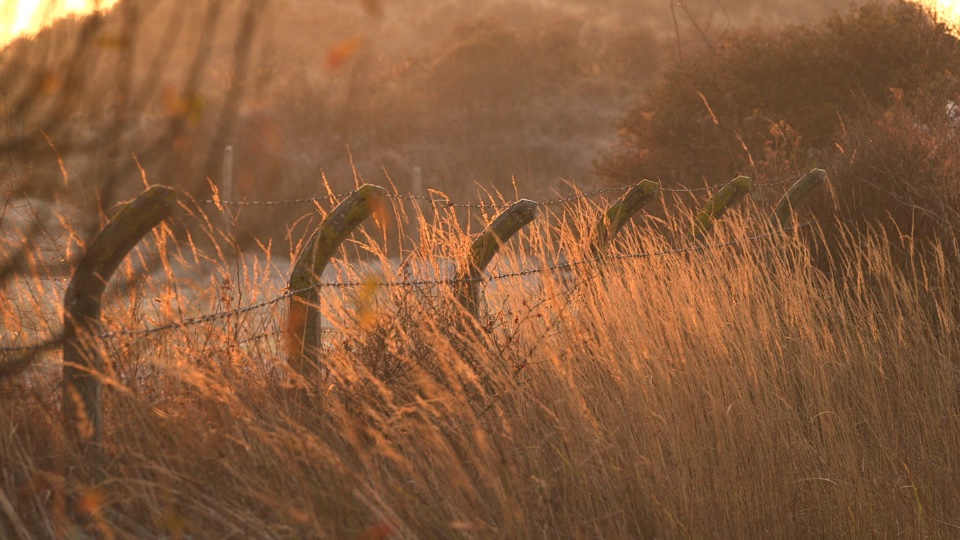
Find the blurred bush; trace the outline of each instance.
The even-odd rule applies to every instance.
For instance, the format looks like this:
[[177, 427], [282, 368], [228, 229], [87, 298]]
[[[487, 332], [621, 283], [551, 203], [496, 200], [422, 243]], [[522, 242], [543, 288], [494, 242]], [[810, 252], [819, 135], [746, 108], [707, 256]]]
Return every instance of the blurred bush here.
[[668, 69], [661, 80], [650, 88], [643, 103], [632, 110], [622, 123], [619, 143], [596, 159], [597, 172], [614, 182], [632, 182], [645, 177], [692, 184], [721, 181], [741, 172], [754, 175], [785, 174], [825, 163], [826, 156], [835, 155], [843, 125], [882, 117], [890, 107], [921, 95], [946, 97], [957, 94], [960, 69], [960, 44], [947, 27], [924, 8], [902, 0], [889, 3], [872, 3], [814, 24], [770, 30], [735, 30], [697, 55]]
[[[832, 201], [823, 201], [813, 209], [829, 233], [839, 227], [857, 232], [870, 228], [886, 229], [896, 260], [909, 260], [913, 249], [926, 250], [934, 240], [945, 243], [948, 250], [956, 255], [955, 236], [960, 227], [960, 164], [960, 123], [950, 113], [956, 103], [944, 96], [941, 88], [927, 88], [908, 99], [900, 90], [891, 91], [891, 102], [880, 114], [859, 116], [850, 120], [838, 137], [837, 153], [828, 166], [834, 196]], [[827, 234], [828, 245], [835, 247], [840, 241], [837, 234]]]

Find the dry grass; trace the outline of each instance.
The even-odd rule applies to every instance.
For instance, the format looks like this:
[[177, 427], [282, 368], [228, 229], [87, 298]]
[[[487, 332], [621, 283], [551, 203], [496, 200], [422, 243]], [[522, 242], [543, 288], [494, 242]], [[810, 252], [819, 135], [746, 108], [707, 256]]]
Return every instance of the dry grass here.
[[[438, 288], [392, 287], [328, 291], [322, 308], [338, 330], [326, 345], [324, 381], [303, 381], [286, 368], [282, 347], [283, 305], [219, 322], [108, 343], [105, 481], [94, 487], [84, 482], [91, 468], [77, 458], [60, 425], [57, 353], [19, 378], [0, 381], [0, 535], [139, 537], [519, 538], [536, 537], [670, 538], [907, 537], [953, 537], [960, 528], [957, 449], [960, 444], [960, 388], [957, 366], [960, 273], [944, 255], [894, 266], [890, 246], [907, 242], [878, 235], [847, 236], [830, 277], [812, 268], [808, 240], [792, 233], [776, 239], [746, 241], [762, 221], [751, 208], [724, 220], [708, 243], [743, 240], [739, 245], [693, 253], [610, 261], [604, 269], [577, 265], [572, 276], [501, 280], [488, 290], [482, 329], [462, 331], [449, 294]], [[149, 241], [167, 270], [113, 296], [105, 315], [108, 328], [140, 328], [191, 314], [255, 303], [280, 292], [270, 272], [228, 265], [230, 247], [202, 249], [213, 264], [164, 233]], [[583, 256], [581, 233], [597, 213], [584, 205], [526, 231], [501, 258], [497, 272]], [[466, 241], [454, 217], [412, 212], [409, 221], [420, 226], [419, 269], [442, 274], [448, 257], [458, 257]], [[669, 246], [642, 223], [623, 232], [619, 253], [654, 252]], [[3, 302], [4, 335], [13, 335], [32, 304]], [[179, 267], [205, 267], [190, 280]]]
[[[907, 99], [880, 118], [848, 123], [842, 145], [849, 157], [832, 176], [834, 199], [819, 228], [753, 241], [766, 219], [754, 205], [723, 220], [706, 243], [740, 242], [726, 247], [573, 266], [572, 271], [498, 280], [486, 287], [485, 309], [478, 325], [469, 325], [443, 285], [383, 286], [378, 281], [431, 279], [450, 275], [451, 262], [463, 257], [468, 235], [492, 217], [406, 206], [353, 238], [339, 256], [363, 265], [341, 264], [326, 277], [363, 285], [324, 289], [321, 306], [328, 330], [322, 377], [305, 381], [286, 366], [283, 335], [285, 306], [282, 302], [206, 324], [107, 339], [105, 454], [102, 464], [83, 461], [61, 427], [60, 353], [44, 353], [26, 373], [0, 379], [0, 537], [27, 537], [504, 538], [548, 537], [683, 538], [955, 537], [960, 527], [957, 448], [960, 441], [956, 319], [960, 314], [954, 220], [928, 229], [897, 227], [919, 209], [950, 217], [956, 139], [944, 136], [956, 126], [927, 123], [944, 109], [938, 93], [925, 115]], [[280, 294], [296, 241], [258, 246], [257, 255], [243, 254], [237, 241], [270, 220], [244, 209], [227, 227], [185, 204], [178, 218], [145, 240], [108, 289], [104, 321], [107, 331], [134, 330], [264, 302]], [[64, 282], [52, 281], [45, 246], [79, 242], [78, 224], [52, 219], [21, 277], [0, 282], [1, 343], [27, 343], [58, 331]], [[588, 257], [584, 240], [600, 209], [584, 204], [559, 210], [513, 239], [491, 272], [504, 273]], [[615, 253], [655, 253], [688, 244], [689, 212], [672, 209], [624, 230]], [[577, 34], [577, 19], [564, 12], [551, 19], [545, 34], [516, 33], [497, 19], [476, 28], [474, 45], [510, 38], [539, 55], [542, 36]], [[453, 133], [489, 149], [479, 130], [496, 133], [495, 109], [508, 116], [502, 101], [447, 117], [449, 131], [425, 129], [442, 138]], [[844, 195], [865, 185], [911, 196], [895, 205], [878, 205], [895, 226], [845, 206]], [[303, 238], [317, 220], [313, 211], [296, 221], [287, 206], [277, 209], [291, 239]], [[438, 75], [443, 60], [420, 52], [420, 79]], [[560, 77], [546, 57], [527, 89]], [[5, 237], [33, 229], [30, 217], [1, 223]], [[517, 163], [472, 152], [457, 153], [485, 166], [496, 161], [515, 172]], [[411, 94], [398, 91], [391, 99], [364, 101], [373, 113]], [[447, 54], [468, 54], [470, 43], [441, 41]], [[386, 128], [369, 136], [380, 147], [399, 135]], [[904, 186], [902, 179], [922, 165], [925, 183]], [[769, 147], [777, 160], [792, 150], [783, 124], [783, 147]], [[19, 245], [2, 239], [0, 261], [8, 261]], [[504, 143], [537, 141], [539, 136], [518, 131]], [[447, 81], [454, 91], [473, 72], [466, 70]], [[529, 170], [554, 178], [528, 155]], [[758, 167], [757, 181], [782, 172]], [[565, 140], [572, 131], [560, 125], [555, 135]], [[618, 34], [625, 48], [634, 28]], [[584, 86], [582, 97], [603, 96]], [[875, 181], [878, 169], [891, 181]]]

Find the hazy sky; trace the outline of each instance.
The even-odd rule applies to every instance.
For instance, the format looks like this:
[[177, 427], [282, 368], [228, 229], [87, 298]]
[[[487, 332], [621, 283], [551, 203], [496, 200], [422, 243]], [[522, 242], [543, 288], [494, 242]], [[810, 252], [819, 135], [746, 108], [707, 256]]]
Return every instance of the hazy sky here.
[[955, 22], [960, 22], [960, 0], [926, 0], [920, 3], [935, 7], [946, 18], [948, 18]]
[[[96, 9], [104, 9], [113, 6], [119, 0], [0, 0], [0, 46], [6, 44], [21, 34], [31, 34], [57, 18], [66, 16], [72, 13], [84, 13]], [[960, 23], [960, 0], [918, 0], [924, 4], [935, 7], [946, 18], [952, 21]]]
[[44, 25], [57, 18], [63, 17], [73, 13], [84, 13], [99, 8], [109, 8], [119, 0], [0, 0], [0, 45], [4, 45], [21, 34], [31, 34], [36, 32]]

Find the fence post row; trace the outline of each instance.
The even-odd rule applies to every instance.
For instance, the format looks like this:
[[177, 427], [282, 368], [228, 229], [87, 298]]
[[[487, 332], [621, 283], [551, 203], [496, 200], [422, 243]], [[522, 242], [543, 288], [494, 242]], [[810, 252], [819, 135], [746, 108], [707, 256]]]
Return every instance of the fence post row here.
[[771, 216], [771, 220], [774, 225], [780, 227], [784, 227], [788, 226], [792, 215], [809, 196], [813, 191], [824, 183], [826, 179], [826, 172], [822, 169], [813, 169], [797, 181], [780, 200], [774, 210]]
[[538, 203], [527, 199], [521, 199], [498, 215], [494, 220], [478, 237], [471, 245], [467, 261], [461, 264], [457, 272], [457, 280], [464, 280], [457, 285], [457, 297], [460, 304], [471, 314], [476, 318], [479, 312], [479, 293], [480, 279], [484, 270], [499, 250], [502, 244], [509, 240], [515, 233], [528, 224], [535, 218], [537, 213]]
[[296, 292], [290, 299], [287, 331], [288, 351], [288, 361], [297, 372], [308, 378], [318, 374], [320, 366], [317, 355], [320, 345], [319, 284], [324, 270], [338, 247], [383, 201], [387, 193], [385, 188], [370, 184], [362, 186], [330, 212], [311, 236], [296, 260], [289, 281], [289, 289]]
[[95, 237], [77, 265], [64, 296], [63, 397], [63, 412], [66, 431], [71, 439], [79, 442], [81, 449], [91, 457], [99, 456], [101, 448], [103, 411], [101, 378], [105, 365], [99, 336], [102, 332], [101, 311], [101, 298], [107, 283], [129, 251], [152, 229], [171, 214], [176, 202], [176, 190], [162, 186], [152, 186], [125, 206]]
[[642, 180], [631, 188], [601, 216], [597, 223], [591, 245], [591, 253], [595, 257], [605, 253], [610, 243], [628, 221], [644, 206], [653, 200], [659, 192], [660, 186], [655, 182], [648, 180]]
[[739, 176], [718, 191], [697, 213], [694, 220], [693, 236], [698, 240], [702, 240], [712, 230], [715, 220], [719, 219], [728, 209], [744, 198], [752, 189], [752, 180], [745, 176]]
[[[172, 213], [176, 203], [176, 190], [163, 186], [152, 186], [126, 205], [95, 237], [78, 263], [64, 295], [63, 368], [63, 420], [68, 438], [77, 443], [82, 453], [96, 464], [102, 461], [103, 407], [101, 378], [105, 371], [102, 342], [101, 301], [106, 285], [126, 255], [144, 236]], [[381, 204], [387, 193], [383, 187], [365, 184], [330, 212], [311, 236], [296, 260], [289, 281], [291, 297], [287, 332], [290, 364], [304, 376], [318, 374], [320, 367], [316, 353], [320, 345], [319, 281], [326, 266], [341, 243]], [[522, 198], [497, 216], [471, 245], [467, 260], [457, 269], [457, 296], [461, 305], [476, 318], [479, 310], [479, 289], [482, 273], [505, 242], [535, 218], [539, 204]], [[660, 189], [656, 183], [645, 180], [634, 186], [601, 216], [596, 226], [591, 248], [595, 254], [604, 252], [614, 237], [637, 211], [654, 198]], [[711, 230], [714, 221], [752, 190], [750, 178], [741, 175], [722, 188], [697, 212], [693, 233], [699, 240]], [[826, 180], [826, 171], [814, 168], [797, 181], [779, 202], [771, 216], [774, 225], [785, 226], [801, 203]], [[225, 173], [228, 179], [232, 176], [229, 163], [233, 149], [228, 147]]]

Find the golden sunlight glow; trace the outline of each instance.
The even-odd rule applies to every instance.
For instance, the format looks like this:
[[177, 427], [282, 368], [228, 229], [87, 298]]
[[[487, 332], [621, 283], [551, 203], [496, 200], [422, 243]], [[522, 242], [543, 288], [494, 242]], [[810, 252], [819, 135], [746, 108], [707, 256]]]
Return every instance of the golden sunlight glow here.
[[[97, 10], [105, 10], [114, 6], [120, 0], [0, 0], [0, 47], [4, 46], [18, 37], [34, 35], [46, 26], [59, 19], [74, 14], [81, 15]], [[912, 0], [934, 10], [940, 18], [949, 24], [960, 26], [960, 0]]]
[[960, 24], [960, 0], [921, 0], [919, 3], [933, 9], [939, 16], [942, 19], [949, 24], [956, 25]]
[[25, 35], [33, 35], [57, 19], [73, 14], [81, 15], [97, 10], [109, 9], [119, 0], [0, 0], [0, 47], [19, 37]]

